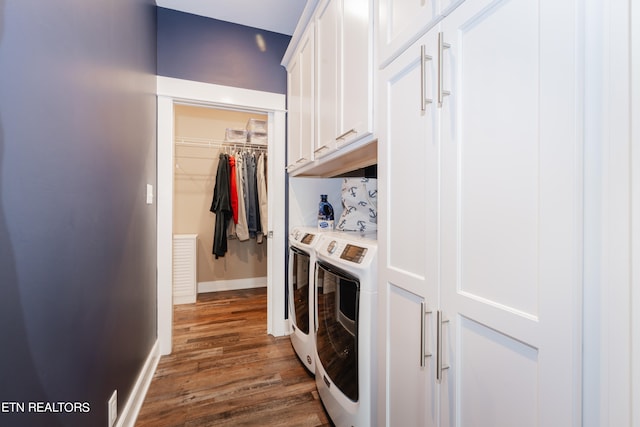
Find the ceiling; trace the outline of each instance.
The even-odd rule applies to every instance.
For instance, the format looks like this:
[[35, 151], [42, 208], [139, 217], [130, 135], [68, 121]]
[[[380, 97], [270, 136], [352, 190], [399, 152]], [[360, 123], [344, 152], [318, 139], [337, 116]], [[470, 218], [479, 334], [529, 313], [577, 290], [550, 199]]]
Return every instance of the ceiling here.
[[306, 4], [306, 0], [156, 0], [157, 6], [243, 25], [258, 28], [291, 36]]

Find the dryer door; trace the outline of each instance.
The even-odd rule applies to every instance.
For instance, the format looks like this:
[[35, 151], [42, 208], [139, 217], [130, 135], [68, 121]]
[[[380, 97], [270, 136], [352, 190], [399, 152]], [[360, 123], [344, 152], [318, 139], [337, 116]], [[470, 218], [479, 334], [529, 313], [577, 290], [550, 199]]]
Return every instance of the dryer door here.
[[354, 402], [358, 401], [358, 321], [360, 284], [358, 279], [328, 264], [318, 261], [316, 285], [317, 289], [317, 327], [316, 342], [318, 357], [323, 368], [331, 380], [340, 390], [344, 395]]
[[289, 292], [290, 298], [290, 306], [293, 311], [292, 321], [294, 321], [295, 327], [305, 334], [309, 334], [309, 325], [310, 311], [309, 302], [310, 282], [309, 278], [310, 258], [309, 254], [295, 247], [290, 247], [290, 266], [290, 279], [289, 277], [290, 288]]

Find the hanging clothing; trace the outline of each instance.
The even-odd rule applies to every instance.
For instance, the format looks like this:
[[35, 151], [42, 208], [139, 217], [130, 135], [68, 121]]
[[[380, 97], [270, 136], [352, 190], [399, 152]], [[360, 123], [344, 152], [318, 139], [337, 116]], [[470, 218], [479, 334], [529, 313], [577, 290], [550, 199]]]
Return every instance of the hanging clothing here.
[[250, 153], [246, 153], [244, 157], [245, 167], [246, 172], [245, 181], [246, 185], [245, 202], [247, 213], [247, 223], [250, 237], [255, 238], [259, 230], [258, 203], [256, 187], [257, 189], [256, 170], [256, 160], [254, 155]]
[[[216, 214], [216, 223], [214, 233], [214, 245], [213, 252], [216, 257], [223, 256], [227, 249], [226, 239], [236, 239], [244, 241], [254, 237], [258, 243], [262, 243], [267, 226], [267, 200], [266, 153], [259, 154], [246, 152], [242, 153], [238, 152], [235, 156], [224, 154], [220, 154], [214, 189], [214, 198], [210, 210]], [[221, 209], [221, 215], [217, 209]]]
[[235, 158], [236, 160], [236, 184], [238, 204], [238, 222], [236, 223], [235, 230], [238, 240], [245, 241], [249, 239], [249, 234], [247, 220], [245, 201], [245, 193], [244, 160], [242, 154], [238, 153]]
[[230, 185], [230, 199], [233, 215], [233, 220], [234, 224], [238, 224], [238, 202], [237, 181], [235, 157], [229, 155], [229, 163]]
[[227, 239], [237, 239], [236, 226], [237, 219], [238, 215], [238, 199], [237, 184], [236, 163], [235, 157], [229, 154], [230, 189], [230, 197], [232, 209], [232, 216], [233, 220], [228, 221], [227, 234]]
[[258, 160], [257, 171], [257, 186], [258, 196], [259, 216], [263, 232], [265, 235], [268, 228], [268, 203], [267, 190], [266, 167], [267, 162], [266, 159], [266, 153], [261, 153]]
[[213, 247], [212, 253], [214, 254], [216, 259], [226, 254], [227, 250], [227, 240], [226, 229], [228, 221], [232, 218], [232, 210], [230, 198], [230, 186], [229, 165], [228, 156], [225, 154], [220, 154], [216, 177], [216, 182], [214, 188], [213, 198], [210, 209], [211, 212], [215, 213], [215, 223]]

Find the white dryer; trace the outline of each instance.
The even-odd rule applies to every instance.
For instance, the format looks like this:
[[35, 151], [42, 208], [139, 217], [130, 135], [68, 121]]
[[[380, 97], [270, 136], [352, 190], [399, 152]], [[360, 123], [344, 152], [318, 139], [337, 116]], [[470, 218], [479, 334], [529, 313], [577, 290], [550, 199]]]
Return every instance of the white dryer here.
[[288, 299], [288, 314], [291, 331], [290, 337], [293, 348], [304, 365], [311, 373], [315, 375], [315, 298], [314, 294], [315, 286], [315, 247], [319, 241], [320, 231], [315, 228], [307, 227], [294, 227], [289, 236]]
[[317, 318], [316, 335], [316, 384], [322, 401], [329, 415], [337, 427], [361, 426], [365, 427], [377, 425], [375, 406], [377, 384], [375, 380], [377, 326], [377, 240], [356, 234], [335, 232], [322, 235], [316, 248], [316, 314]]

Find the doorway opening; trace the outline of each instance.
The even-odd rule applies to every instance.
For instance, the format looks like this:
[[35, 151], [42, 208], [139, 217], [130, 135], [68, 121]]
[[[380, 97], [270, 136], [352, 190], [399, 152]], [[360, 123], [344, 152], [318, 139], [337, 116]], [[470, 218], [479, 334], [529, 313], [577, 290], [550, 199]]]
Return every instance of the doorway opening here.
[[158, 341], [161, 355], [171, 354], [173, 312], [173, 237], [176, 214], [174, 210], [176, 173], [181, 171], [176, 166], [177, 162], [175, 141], [176, 135], [175, 110], [185, 107], [202, 107], [264, 115], [267, 123], [269, 165], [267, 169], [267, 180], [269, 184], [268, 213], [266, 253], [267, 321], [266, 330], [270, 335], [281, 336], [286, 334], [285, 307], [285, 272], [286, 232], [284, 224], [285, 188], [285, 95], [168, 78], [158, 76], [158, 136], [157, 218], [158, 308]]
[[[176, 104], [174, 108], [175, 138], [174, 205], [173, 236], [197, 235], [196, 267], [197, 293], [260, 287], [267, 287], [267, 206], [265, 202], [268, 198], [265, 171], [268, 164], [268, 143], [263, 136], [266, 129], [267, 114], [180, 104]], [[233, 197], [224, 198], [230, 203], [232, 198], [237, 202], [234, 217], [223, 229], [216, 228], [216, 215], [211, 211], [215, 189], [221, 189], [216, 180], [226, 178], [216, 176], [221, 162], [233, 165]], [[176, 272], [174, 272], [174, 305], [179, 297], [180, 288], [176, 286]], [[260, 126], [262, 130], [248, 132], [245, 128]], [[174, 269], [178, 258], [174, 244]], [[221, 257], [212, 253], [215, 246]], [[251, 177], [245, 176], [251, 168]], [[256, 185], [259, 181], [264, 182], [263, 186]]]

